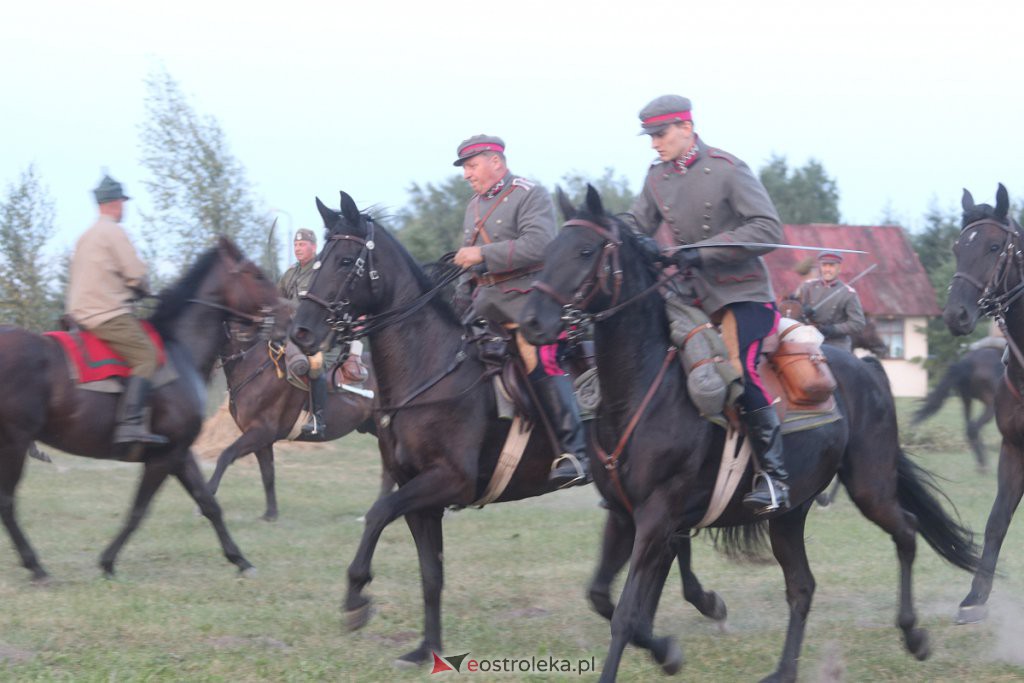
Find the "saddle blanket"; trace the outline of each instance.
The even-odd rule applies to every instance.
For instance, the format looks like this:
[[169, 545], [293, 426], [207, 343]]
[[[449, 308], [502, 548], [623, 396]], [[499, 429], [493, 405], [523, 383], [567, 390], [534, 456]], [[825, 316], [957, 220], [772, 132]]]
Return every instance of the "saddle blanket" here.
[[[80, 383], [87, 383], [115, 377], [128, 377], [131, 373], [131, 369], [122, 357], [114, 352], [106, 343], [88, 331], [81, 330], [76, 332], [55, 331], [43, 333], [59, 342], [68, 360], [72, 376]], [[157, 349], [158, 357], [158, 366], [163, 366], [166, 361], [165, 351], [162, 339], [148, 321], [140, 321]]]

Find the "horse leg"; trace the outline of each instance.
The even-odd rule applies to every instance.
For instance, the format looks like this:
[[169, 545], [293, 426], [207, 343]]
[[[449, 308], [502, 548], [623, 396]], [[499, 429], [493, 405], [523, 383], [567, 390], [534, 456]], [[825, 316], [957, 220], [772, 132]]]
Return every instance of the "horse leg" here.
[[436, 468], [421, 472], [395, 491], [375, 501], [366, 515], [364, 530], [356, 554], [348, 568], [348, 586], [344, 603], [346, 627], [350, 630], [359, 629], [369, 621], [371, 600], [361, 592], [372, 579], [370, 567], [375, 547], [384, 528], [396, 518], [415, 512], [442, 507], [460, 499], [457, 478], [447, 469]]
[[124, 544], [130, 536], [138, 527], [146, 513], [153, 497], [168, 475], [168, 457], [162, 457], [149, 460], [145, 462], [143, 471], [132, 508], [122, 529], [114, 539], [101, 554], [99, 564], [103, 571], [106, 578], [114, 578], [114, 566], [117, 556]]
[[998, 464], [997, 491], [986, 526], [984, 544], [980, 565], [973, 579], [971, 589], [960, 605], [956, 621], [960, 624], [979, 622], [987, 616], [986, 603], [992, 588], [994, 574], [1000, 550], [1013, 515], [1024, 493], [1024, 451], [1004, 439]]
[[615, 609], [610, 593], [612, 581], [628, 560], [633, 546], [635, 530], [632, 520], [628, 515], [609, 509], [602, 539], [602, 543], [598, 566], [588, 588], [588, 599], [595, 611], [606, 619], [611, 620]]
[[769, 532], [773, 553], [783, 571], [786, 587], [786, 596], [789, 607], [789, 618], [784, 646], [776, 671], [762, 681], [794, 682], [797, 678], [798, 663], [806, 628], [806, 623], [816, 584], [807, 559], [804, 538], [805, 519], [810, 506], [806, 505], [769, 521]]
[[443, 508], [407, 514], [405, 518], [415, 542], [419, 559], [424, 605], [424, 636], [418, 648], [401, 656], [395, 663], [399, 665], [418, 665], [430, 661], [433, 652], [442, 652], [441, 621], [441, 597], [443, 586], [443, 533], [442, 526]]
[[232, 563], [237, 566], [242, 576], [249, 576], [255, 573], [253, 565], [244, 557], [227, 530], [221, 508], [214, 497], [207, 488], [193, 453], [189, 449], [173, 472], [175, 476], [197, 504], [203, 514], [213, 526], [220, 542], [225, 557]]
[[981, 437], [981, 429], [994, 417], [994, 406], [990, 405], [985, 405], [983, 412], [977, 419], [968, 423], [967, 430], [968, 439], [976, 458], [977, 469], [981, 473], [986, 473], [988, 470], [988, 464], [984, 444]]
[[611, 623], [612, 637], [600, 680], [607, 683], [615, 680], [625, 646], [631, 642], [648, 649], [666, 674], [675, 674], [681, 667], [684, 659], [682, 651], [672, 636], [656, 638], [652, 632], [655, 611], [673, 558], [668, 541], [666, 529], [670, 526], [665, 514], [653, 509], [667, 507], [649, 499], [646, 504], [650, 512], [638, 519], [637, 532], [630, 560], [630, 568], [618, 604], [615, 608]]
[[715, 591], [704, 591], [699, 579], [692, 570], [691, 561], [691, 539], [688, 535], [674, 539], [672, 544], [676, 552], [678, 566], [682, 579], [682, 587], [683, 597], [697, 609], [703, 615], [723, 625], [727, 617], [727, 608], [725, 603]]
[[22, 561], [22, 565], [31, 572], [33, 582], [40, 583], [46, 582], [49, 576], [38, 560], [37, 556], [16, 520], [15, 497], [15, 490], [22, 476], [28, 444], [16, 443], [0, 450], [0, 460], [5, 466], [0, 469], [0, 516]]
[[[851, 478], [847, 488], [851, 498], [864, 516], [889, 534], [896, 546], [900, 569], [900, 585], [897, 624], [903, 633], [905, 645], [910, 653], [920, 660], [926, 659], [930, 654], [928, 630], [915, 627], [917, 618], [913, 603], [912, 570], [916, 554], [917, 517], [900, 506], [895, 487], [896, 472], [894, 470], [892, 482], [878, 485], [877, 465], [873, 481], [870, 476], [861, 480]], [[857, 454], [847, 454], [846, 463], [857, 462]]]
[[265, 494], [266, 507], [262, 519], [266, 521], [276, 521], [278, 517], [278, 508], [276, 496], [274, 455], [272, 442], [269, 444], [256, 450], [255, 454], [260, 468], [261, 478]]
[[275, 434], [268, 429], [261, 426], [259, 427], [252, 427], [247, 430], [226, 448], [222, 452], [218, 457], [214, 472], [207, 485], [209, 492], [214, 496], [217, 492], [222, 478], [228, 467], [238, 459], [261, 448], [273, 443]]

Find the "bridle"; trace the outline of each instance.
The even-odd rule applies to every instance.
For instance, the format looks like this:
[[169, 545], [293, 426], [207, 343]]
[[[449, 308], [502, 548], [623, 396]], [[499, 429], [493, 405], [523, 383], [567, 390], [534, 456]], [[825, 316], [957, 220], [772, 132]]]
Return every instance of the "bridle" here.
[[[572, 295], [566, 298], [545, 282], [537, 280], [532, 283], [532, 287], [550, 297], [562, 307], [561, 319], [570, 341], [575, 341], [584, 333], [585, 324], [606, 320], [634, 302], [656, 290], [669, 280], [679, 276], [678, 272], [661, 275], [654, 284], [623, 301], [619, 301], [623, 283], [623, 273], [620, 250], [622, 242], [619, 226], [614, 222], [609, 229], [595, 222], [583, 219], [572, 219], [564, 223], [563, 227], [575, 226], [589, 229], [604, 239], [600, 255]], [[593, 300], [602, 293], [611, 297], [610, 306], [600, 311], [591, 313], [586, 310]]]
[[[977, 289], [980, 293], [977, 304], [982, 314], [993, 318], [1002, 331], [1020, 366], [1024, 368], [1024, 354], [1008, 332], [1006, 325], [1006, 316], [1012, 304], [1024, 294], [1024, 253], [1019, 242], [1024, 240], [1024, 235], [1019, 224], [1011, 218], [1006, 224], [993, 218], [983, 218], [965, 225], [957, 242], [958, 246], [969, 230], [987, 226], [994, 226], [1003, 231], [1006, 235], [994, 268], [987, 282], [983, 282], [973, 275], [959, 270], [954, 273], [952, 280], [962, 279]], [[1009, 285], [1015, 276], [1017, 284]]]
[[[327, 312], [325, 322], [337, 334], [336, 339], [340, 342], [349, 342], [406, 319], [423, 307], [442, 290], [461, 276], [464, 271], [449, 264], [453, 254], [446, 255], [448, 271], [432, 287], [412, 300], [392, 309], [373, 315], [354, 316], [350, 309], [351, 303], [347, 293], [360, 281], [368, 277], [371, 294], [375, 298], [379, 296], [381, 287], [380, 274], [374, 264], [375, 243], [374, 234], [375, 223], [372, 217], [360, 214], [361, 221], [365, 228], [366, 238], [336, 232], [331, 234], [314, 267], [315, 273], [308, 290], [300, 295], [300, 300], [305, 299], [317, 304]], [[355, 243], [361, 247], [350, 271], [332, 296], [326, 299], [317, 296], [312, 291], [322, 266], [330, 252], [337, 244], [346, 241]]]
[[[272, 306], [259, 306], [259, 314], [252, 314], [215, 302], [198, 299], [188, 299], [188, 302], [200, 305], [227, 313], [231, 319], [253, 326], [257, 329], [259, 338], [264, 339], [269, 337], [274, 327], [276, 321]], [[258, 271], [258, 267], [249, 260], [243, 260], [228, 271], [228, 275], [232, 277], [241, 275], [250, 268]]]

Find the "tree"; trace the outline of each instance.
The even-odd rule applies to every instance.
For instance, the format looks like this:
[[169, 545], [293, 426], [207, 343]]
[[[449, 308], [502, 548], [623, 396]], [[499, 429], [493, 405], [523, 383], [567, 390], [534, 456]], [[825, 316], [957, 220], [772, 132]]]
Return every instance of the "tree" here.
[[55, 329], [63, 308], [63, 291], [58, 291], [50, 284], [54, 281], [53, 270], [47, 263], [41, 249], [53, 235], [54, 203], [41, 183], [34, 166], [30, 165], [21, 175], [18, 181], [9, 185], [0, 210], [0, 320], [37, 332]]
[[835, 180], [828, 177], [824, 168], [818, 161], [812, 159], [802, 168], [794, 170], [791, 174], [784, 156], [773, 155], [768, 164], [759, 171], [760, 179], [778, 210], [783, 223], [790, 224], [825, 223], [838, 223], [840, 219], [838, 206], [839, 194]]
[[462, 242], [462, 225], [466, 207], [473, 195], [473, 191], [461, 176], [453, 175], [438, 185], [427, 183], [424, 187], [414, 184], [409, 188], [410, 202], [398, 215], [399, 225], [398, 237], [414, 257], [421, 262], [435, 261], [444, 253], [458, 249]]
[[615, 178], [613, 169], [606, 168], [603, 175], [597, 179], [591, 179], [578, 172], [566, 174], [562, 179], [565, 185], [565, 192], [574, 206], [579, 206], [584, 203], [587, 185], [593, 185], [599, 194], [606, 212], [613, 214], [624, 213], [630, 211], [635, 200], [636, 196], [629, 187], [627, 180], [622, 176]]
[[[153, 176], [142, 183], [153, 201], [153, 213], [143, 214], [146, 242], [143, 251], [153, 264], [167, 264], [175, 273], [181, 270], [222, 235], [231, 238], [251, 254], [271, 278], [278, 275], [277, 247], [266, 238], [271, 222], [268, 212], [259, 207], [241, 164], [230, 152], [223, 132], [214, 118], [200, 115], [191, 107], [175, 80], [165, 70], [156, 70], [147, 77], [146, 120], [141, 129], [142, 164]], [[254, 245], [258, 245], [258, 253], [252, 253]]]

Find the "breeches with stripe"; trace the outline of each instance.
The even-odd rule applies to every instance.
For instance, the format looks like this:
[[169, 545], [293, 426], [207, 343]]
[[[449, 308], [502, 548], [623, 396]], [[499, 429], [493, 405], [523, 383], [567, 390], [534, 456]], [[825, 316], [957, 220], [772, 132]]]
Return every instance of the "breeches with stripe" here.
[[748, 412], [771, 405], [773, 398], [769, 393], [757, 371], [757, 365], [762, 349], [763, 339], [771, 334], [777, 328], [779, 316], [774, 303], [748, 302], [736, 302], [726, 306], [721, 326], [723, 339], [729, 352], [730, 360], [738, 370], [742, 372], [744, 379], [744, 392], [738, 400], [739, 405]]

